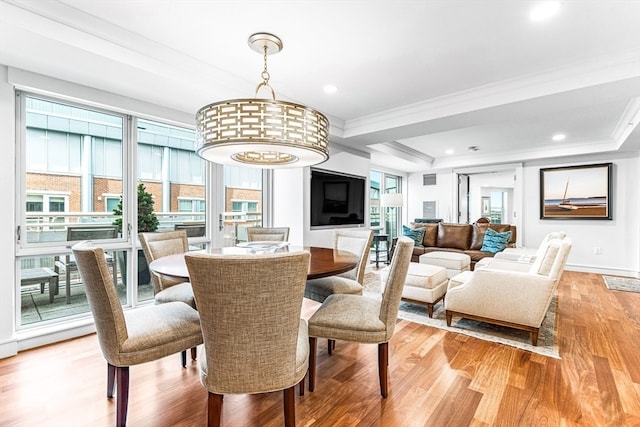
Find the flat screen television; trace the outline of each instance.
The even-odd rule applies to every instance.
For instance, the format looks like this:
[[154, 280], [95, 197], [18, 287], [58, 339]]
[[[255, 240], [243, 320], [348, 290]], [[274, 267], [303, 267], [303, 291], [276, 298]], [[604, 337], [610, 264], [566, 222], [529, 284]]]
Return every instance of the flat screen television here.
[[365, 222], [365, 216], [366, 178], [364, 177], [311, 168], [310, 203], [311, 227], [346, 227], [363, 226]]

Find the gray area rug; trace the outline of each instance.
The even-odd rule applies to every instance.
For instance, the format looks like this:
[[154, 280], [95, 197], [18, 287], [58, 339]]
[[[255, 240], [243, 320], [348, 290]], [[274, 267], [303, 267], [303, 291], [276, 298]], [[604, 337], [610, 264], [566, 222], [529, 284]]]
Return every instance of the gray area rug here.
[[[446, 325], [444, 305], [439, 302], [434, 308], [433, 318], [428, 318], [426, 306], [418, 305], [406, 302], [401, 302], [398, 318], [473, 337], [514, 347], [542, 355], [559, 359], [559, 353], [556, 323], [557, 295], [554, 296], [540, 329], [537, 346], [532, 346], [530, 333], [515, 329], [472, 320], [454, 317], [451, 328]], [[367, 272], [364, 279], [365, 295], [373, 297], [379, 297], [382, 286], [377, 272]]]
[[611, 290], [614, 290], [640, 293], [640, 279], [625, 277], [621, 277], [607, 276], [603, 275], [603, 277], [606, 287]]

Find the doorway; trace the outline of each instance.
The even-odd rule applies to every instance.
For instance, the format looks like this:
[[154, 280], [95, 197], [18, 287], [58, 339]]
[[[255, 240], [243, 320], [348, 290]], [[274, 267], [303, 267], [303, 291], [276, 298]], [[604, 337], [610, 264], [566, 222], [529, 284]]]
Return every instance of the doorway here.
[[520, 213], [522, 209], [522, 178], [523, 169], [521, 164], [511, 164], [497, 167], [476, 168], [467, 170], [460, 170], [454, 171], [458, 179], [456, 203], [459, 214], [459, 223], [471, 223], [482, 217], [489, 217], [493, 223], [508, 223], [520, 228], [522, 220]]

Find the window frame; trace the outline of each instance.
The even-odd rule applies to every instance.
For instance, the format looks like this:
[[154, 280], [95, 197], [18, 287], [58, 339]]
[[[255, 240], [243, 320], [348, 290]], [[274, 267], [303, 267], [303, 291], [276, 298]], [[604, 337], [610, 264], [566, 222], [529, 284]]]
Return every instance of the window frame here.
[[[130, 134], [127, 130], [131, 121], [131, 116], [117, 111], [99, 107], [87, 102], [83, 103], [60, 97], [51, 96], [33, 91], [15, 90], [15, 98], [16, 118], [15, 122], [16, 130], [16, 157], [18, 161], [15, 168], [16, 180], [16, 202], [15, 217], [17, 228], [16, 257], [49, 253], [56, 251], [62, 252], [69, 251], [68, 242], [64, 241], [44, 242], [28, 242], [26, 230], [28, 225], [26, 208], [27, 194], [40, 194], [44, 191], [26, 190], [26, 178], [29, 173], [35, 173], [27, 166], [27, 99], [32, 98], [48, 102], [77, 108], [94, 112], [122, 118], [122, 156], [123, 172], [121, 177], [123, 190], [129, 186], [129, 177], [127, 176], [129, 157]], [[128, 239], [124, 232], [122, 237], [115, 239], [108, 239], [105, 243], [119, 243], [121, 247]], [[77, 175], [72, 173], [37, 171], [39, 173], [57, 175]], [[123, 215], [123, 229], [128, 229], [129, 220], [127, 215]], [[65, 212], [69, 212], [69, 196], [65, 200]], [[60, 191], [54, 191], [50, 194], [60, 195]]]

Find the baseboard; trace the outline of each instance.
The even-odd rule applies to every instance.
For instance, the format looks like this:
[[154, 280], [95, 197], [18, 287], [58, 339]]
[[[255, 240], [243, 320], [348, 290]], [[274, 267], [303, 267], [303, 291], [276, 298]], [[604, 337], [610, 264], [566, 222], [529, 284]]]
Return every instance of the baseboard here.
[[580, 265], [572, 264], [567, 264], [564, 270], [572, 271], [599, 274], [617, 276], [631, 277], [636, 278], [640, 278], [640, 271], [626, 270], [616, 269], [604, 267], [597, 267]]
[[40, 327], [18, 332], [16, 333], [17, 341], [17, 352], [54, 343], [94, 333], [95, 333], [95, 325], [92, 318], [88, 319], [83, 319], [73, 323], [63, 323], [55, 325]]
[[18, 346], [17, 339], [14, 338], [10, 340], [4, 341], [0, 344], [0, 359], [9, 357], [17, 355], [18, 350]]

